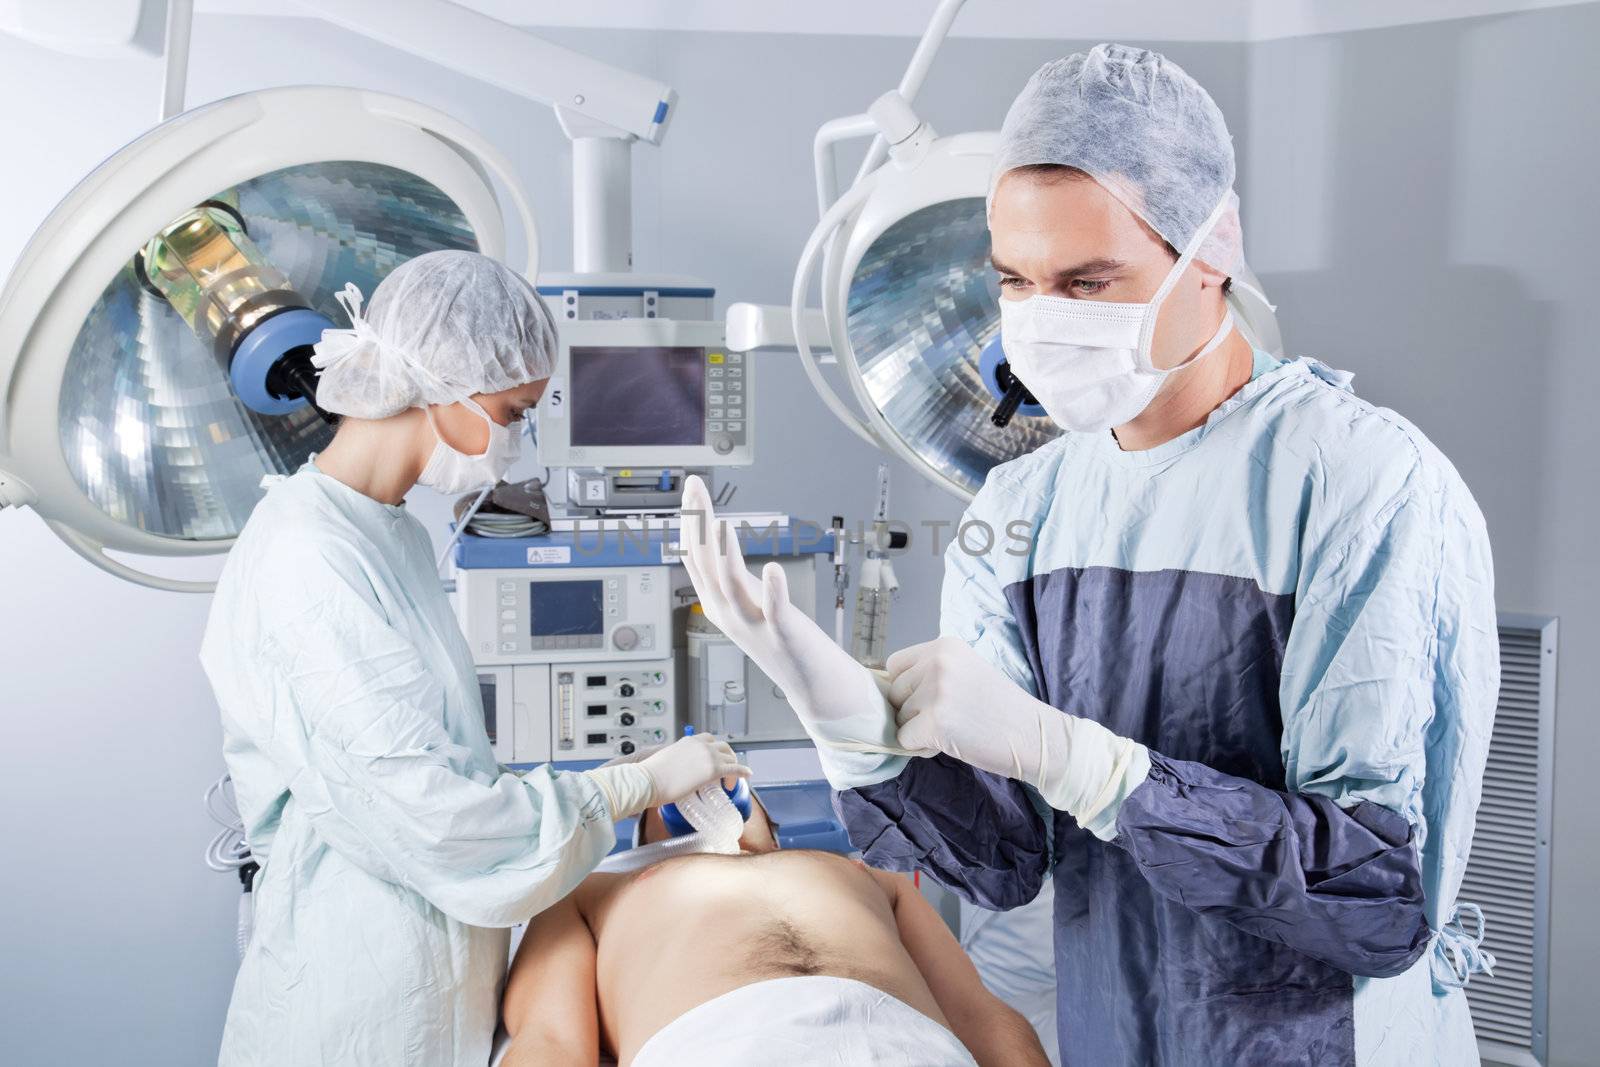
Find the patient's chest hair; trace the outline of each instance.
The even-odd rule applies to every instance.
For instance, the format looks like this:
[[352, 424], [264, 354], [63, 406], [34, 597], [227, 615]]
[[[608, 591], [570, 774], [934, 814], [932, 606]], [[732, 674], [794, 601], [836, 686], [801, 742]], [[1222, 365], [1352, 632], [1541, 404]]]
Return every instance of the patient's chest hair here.
[[[758, 915], [751, 916], [752, 927], [746, 934], [746, 949], [736, 969], [753, 980], [788, 977], [808, 977], [820, 975], [857, 976], [864, 972], [859, 961], [831, 946], [820, 943], [789, 915], [784, 907], [763, 901]], [[830, 852], [814, 850], [783, 850], [769, 853], [685, 856], [667, 860], [638, 872], [623, 876], [624, 880], [643, 882], [667, 868], [681, 868], [686, 865], [735, 863], [752, 865], [820, 863], [832, 870], [860, 871], [858, 865]]]
[[807, 977], [824, 973], [826, 964], [816, 948], [791, 921], [779, 915], [772, 915], [763, 920], [750, 938], [747, 965], [752, 973], [781, 977]]

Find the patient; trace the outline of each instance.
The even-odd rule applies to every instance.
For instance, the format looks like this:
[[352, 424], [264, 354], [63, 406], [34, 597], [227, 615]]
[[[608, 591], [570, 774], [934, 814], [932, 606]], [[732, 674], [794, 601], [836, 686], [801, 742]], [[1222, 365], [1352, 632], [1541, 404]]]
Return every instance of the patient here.
[[[1028, 1021], [990, 994], [948, 928], [910, 881], [823, 851], [778, 851], [774, 828], [757, 800], [740, 841], [741, 855], [685, 855], [627, 874], [592, 873], [570, 896], [532, 919], [512, 966], [503, 1002], [503, 1021], [513, 1039], [502, 1067], [593, 1067], [603, 1052], [624, 1067], [916, 1064], [920, 1067], [1047, 1067], [1048, 1062]], [[668, 837], [657, 810], [646, 815], [644, 842]]]

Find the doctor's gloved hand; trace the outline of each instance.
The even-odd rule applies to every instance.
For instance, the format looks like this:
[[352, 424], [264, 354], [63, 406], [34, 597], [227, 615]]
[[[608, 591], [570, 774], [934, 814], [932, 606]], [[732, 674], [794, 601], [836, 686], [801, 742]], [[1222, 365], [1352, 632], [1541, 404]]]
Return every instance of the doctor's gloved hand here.
[[777, 562], [766, 563], [759, 580], [747, 570], [734, 528], [716, 518], [707, 488], [698, 477], [689, 477], [685, 486], [681, 526], [682, 557], [706, 618], [721, 630], [782, 690], [812, 737], [819, 744], [854, 752], [894, 753], [895, 725], [880, 682], [844, 651], [811, 618], [790, 603], [784, 572]]
[[1031, 696], [965, 642], [955, 637], [945, 637], [897, 651], [888, 658], [889, 700], [897, 708], [898, 742], [903, 749], [933, 749], [989, 772], [1018, 780], [1034, 787], [1053, 808], [1066, 812], [1087, 830], [1108, 841], [1115, 836], [1116, 816], [1122, 800], [1148, 776], [1149, 758], [1145, 746], [1115, 734], [1097, 723], [1062, 711]]
[[631, 817], [651, 807], [675, 801], [714, 781], [729, 777], [750, 777], [751, 770], [738, 762], [736, 754], [727, 743], [708, 733], [686, 737], [652, 752], [635, 762], [612, 762], [584, 773], [598, 785], [615, 820]]

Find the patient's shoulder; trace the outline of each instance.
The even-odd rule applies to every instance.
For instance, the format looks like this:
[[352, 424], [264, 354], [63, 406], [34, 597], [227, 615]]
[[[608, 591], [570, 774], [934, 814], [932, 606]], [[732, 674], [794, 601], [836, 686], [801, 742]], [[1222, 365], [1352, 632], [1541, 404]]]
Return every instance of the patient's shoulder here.
[[585, 919], [590, 919], [616, 892], [630, 881], [636, 872], [621, 873], [603, 872], [591, 872], [569, 896]]
[[900, 893], [910, 888], [914, 888], [914, 884], [910, 877], [904, 874], [876, 869], [858, 859], [850, 861], [866, 872], [886, 894], [892, 903], [898, 899]]

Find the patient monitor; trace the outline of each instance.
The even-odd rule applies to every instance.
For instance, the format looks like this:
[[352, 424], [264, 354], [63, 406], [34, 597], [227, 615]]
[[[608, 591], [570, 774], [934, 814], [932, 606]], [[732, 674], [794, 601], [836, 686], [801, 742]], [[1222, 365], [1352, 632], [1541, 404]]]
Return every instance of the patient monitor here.
[[743, 466], [753, 461], [751, 368], [740, 353], [726, 352], [721, 322], [638, 319], [562, 321], [557, 368], [539, 406], [539, 462], [555, 467], [602, 467], [606, 468]]

